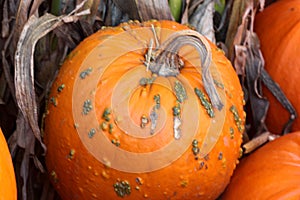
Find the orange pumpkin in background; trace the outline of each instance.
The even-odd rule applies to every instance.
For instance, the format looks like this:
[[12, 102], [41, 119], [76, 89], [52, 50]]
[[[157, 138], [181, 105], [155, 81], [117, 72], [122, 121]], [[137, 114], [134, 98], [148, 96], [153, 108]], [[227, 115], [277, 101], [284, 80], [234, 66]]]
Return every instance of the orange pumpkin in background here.
[[63, 199], [116, 199], [124, 197], [128, 199], [215, 199], [222, 193], [229, 181], [238, 160], [244, 127], [245, 115], [243, 108], [243, 93], [238, 79], [234, 70], [222, 51], [198, 33], [181, 24], [169, 21], [152, 21], [143, 23], [135, 22], [124, 23], [117, 27], [103, 29], [84, 40], [68, 57], [62, 66], [50, 93], [45, 122], [44, 139], [47, 148], [46, 163], [52, 183]]
[[17, 190], [14, 169], [10, 153], [5, 139], [1, 129], [0, 130], [0, 178], [1, 182], [0, 193], [0, 200], [16, 200], [17, 198]]
[[256, 151], [246, 158], [242, 159], [240, 163], [235, 171], [230, 183], [227, 188], [222, 197], [222, 200], [240, 199], [247, 200], [252, 200], [257, 199], [261, 200], [278, 199], [298, 200], [300, 196], [300, 132], [294, 132], [281, 137], [267, 144]]
[[[298, 114], [300, 113], [300, 94], [299, 83], [300, 83], [298, 75], [300, 74], [300, 56], [299, 58], [300, 46], [300, 0], [281, 0], [272, 4], [256, 16], [255, 23], [255, 31], [259, 37], [261, 44], [261, 48], [265, 62], [265, 68], [271, 76], [280, 86], [287, 97], [295, 108]], [[284, 124], [289, 120], [289, 113], [281, 105], [269, 91], [265, 90], [264, 93], [270, 102], [270, 106], [268, 114], [267, 113], [266, 123], [271, 132], [278, 133], [282, 131]], [[297, 118], [292, 128], [295, 131], [300, 130], [300, 119]]]

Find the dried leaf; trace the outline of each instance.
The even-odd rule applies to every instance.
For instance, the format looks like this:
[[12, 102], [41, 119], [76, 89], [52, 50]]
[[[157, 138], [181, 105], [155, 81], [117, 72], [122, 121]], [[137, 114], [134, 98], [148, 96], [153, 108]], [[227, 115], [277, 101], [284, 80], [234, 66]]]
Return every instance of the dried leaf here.
[[[38, 115], [36, 98], [34, 82], [34, 68], [33, 55], [37, 41], [51, 31], [62, 24], [63, 24], [64, 20], [70, 21], [71, 15], [82, 7], [83, 3], [76, 8], [70, 15], [66, 16], [56, 17], [50, 14], [46, 14], [40, 18], [37, 18], [35, 15], [31, 16], [25, 25], [23, 30], [20, 36], [15, 56], [15, 79], [16, 97], [18, 105], [25, 119], [29, 123], [34, 135], [44, 149], [46, 150], [46, 148], [42, 141], [38, 124]], [[77, 16], [73, 14], [73, 20], [77, 20]]]
[[192, 0], [185, 0], [185, 4], [184, 8], [185, 6], [184, 10], [182, 14], [181, 21], [182, 24], [188, 24], [188, 14], [190, 2]]
[[[135, 5], [128, 1], [124, 6], [118, 4], [118, 2], [114, 2], [114, 0], [106, 0], [105, 3], [103, 3], [101, 4], [103, 8], [102, 9], [103, 14], [102, 15], [103, 20], [105, 25], [108, 26], [115, 26], [121, 23], [121, 22], [128, 21], [129, 19], [129, 14], [128, 14], [130, 11], [131, 10], [127, 11], [128, 8], [126, 7]], [[135, 10], [136, 14], [132, 13], [133, 17], [131, 18], [135, 19], [139, 19], [137, 11], [137, 8], [131, 8], [129, 9]]]
[[237, 33], [237, 30], [242, 20], [244, 13], [244, 9], [245, 5], [243, 4], [246, 3], [242, 0], [234, 0], [233, 3], [232, 9], [229, 22], [228, 29], [226, 37], [225, 44], [227, 46], [228, 50], [228, 57], [232, 62], [234, 59], [234, 41], [236, 37], [242, 37], [240, 36], [241, 32]]
[[[11, 95], [12, 95], [12, 100], [13, 98], [14, 102], [16, 102], [15, 93], [14, 82], [12, 77], [10, 73], [10, 66], [5, 56], [5, 51], [2, 51], [2, 60], [3, 72], [5, 79], [6, 83], [1, 84], [1, 87], [5, 87], [5, 88], [2, 89], [6, 89], [6, 86], [8, 87]], [[5, 95], [6, 91], [4, 91], [3, 95]], [[4, 97], [2, 96], [1, 96], [2, 98]]]
[[[73, 49], [74, 48], [76, 47], [78, 43], [82, 40], [82, 38], [81, 34], [80, 34], [82, 30], [80, 28], [77, 24], [66, 24], [63, 26], [61, 26], [55, 29], [54, 32], [56, 36], [60, 39], [64, 41], [65, 45]], [[71, 32], [72, 32], [72, 34], [68, 34]]]
[[199, 5], [203, 4], [205, 0], [190, 0], [189, 4], [187, 5], [188, 9], [188, 14], [189, 16], [193, 14]]
[[[259, 46], [259, 42], [257, 37], [253, 30], [254, 19], [257, 7], [253, 0], [249, 0], [245, 2], [241, 1], [235, 1], [234, 3], [232, 15], [229, 30], [229, 34], [226, 40], [229, 50], [229, 56], [234, 62], [234, 66], [238, 74], [242, 77], [241, 81], [245, 92], [247, 94], [250, 107], [250, 115], [252, 118], [251, 128], [257, 135], [267, 130], [265, 123], [265, 120], [269, 105], [269, 102], [264, 98], [262, 92], [261, 75], [264, 65], [264, 61]], [[235, 33], [234, 38], [233, 33]]]
[[40, 200], [54, 200], [55, 196], [55, 192], [53, 188], [52, 186], [51, 188], [51, 184], [49, 180], [48, 180], [44, 182], [42, 193]]
[[130, 19], [135, 19], [139, 20], [141, 19], [139, 13], [137, 5], [137, 2], [134, 0], [112, 0], [115, 5], [119, 8], [121, 12], [126, 13], [128, 14]]
[[[90, 24], [94, 24], [95, 21], [97, 17], [98, 8], [101, 2], [101, 0], [87, 0], [83, 7], [82, 6], [82, 10], [89, 10], [90, 12], [90, 14], [85, 16], [86, 21]], [[77, 3], [79, 4], [83, 2], [83, 0], [78, 0]]]
[[234, 62], [235, 69], [237, 74], [240, 75], [245, 75], [246, 62], [247, 56], [247, 48], [245, 46], [239, 45], [235, 45], [235, 54], [236, 54]]
[[30, 155], [34, 155], [35, 139], [31, 129], [21, 113], [19, 113], [17, 119], [17, 128], [16, 130], [13, 134], [8, 141], [8, 143], [12, 157], [16, 156], [17, 149], [17, 145], [25, 149], [24, 155], [23, 155], [20, 168], [20, 174], [22, 178], [22, 188], [21, 192], [23, 200], [27, 200], [27, 182], [29, 167], [29, 163]]
[[252, 125], [257, 135], [262, 132], [267, 130], [265, 123], [265, 120], [269, 106], [269, 103], [267, 99], [263, 97], [262, 93], [261, 82], [261, 72], [264, 66], [263, 58], [262, 58], [259, 47], [255, 45], [257, 37], [249, 32], [248, 38], [247, 42], [249, 46], [247, 46], [246, 66], [246, 70], [245, 70], [247, 82], [249, 98], [251, 109], [253, 121]]
[[259, 6], [259, 10], [262, 11], [264, 8], [266, 3], [265, 0], [258, 0], [259, 2], [258, 1]]
[[34, 72], [35, 76], [35, 87], [36, 93], [39, 99], [43, 99], [48, 91], [48, 87], [49, 83], [53, 80], [59, 68], [61, 61], [65, 56], [64, 49], [65, 43], [60, 40], [53, 34], [48, 34], [48, 35], [40, 39], [36, 46], [34, 58], [35, 66]]
[[34, 73], [34, 61], [33, 56], [36, 44], [39, 39], [44, 36], [52, 30], [66, 22], [78, 20], [78, 17], [83, 13], [73, 14], [81, 8], [83, 4], [80, 4], [70, 15], [57, 17], [47, 14], [39, 18], [32, 15], [24, 26], [17, 45], [17, 49], [15, 55], [15, 79], [16, 99], [20, 110], [17, 121], [17, 128], [9, 140], [9, 145], [13, 156], [17, 151], [18, 147], [24, 148], [20, 169], [20, 175], [22, 178], [22, 187], [21, 194], [23, 199], [31, 198], [31, 195], [27, 192], [32, 190], [32, 185], [28, 184], [28, 179], [30, 175], [30, 158], [33, 158], [35, 166], [39, 168], [41, 172], [44, 172], [44, 167], [35, 155], [35, 140], [37, 139], [44, 150], [46, 149], [45, 145], [42, 143], [39, 125], [38, 124], [38, 107], [36, 91], [34, 83], [35, 82]]
[[[29, 162], [30, 156], [29, 152], [25, 152], [24, 156], [23, 157], [23, 161], [22, 159], [20, 174], [23, 179], [23, 180], [28, 180], [28, 175], [29, 175], [28, 171], [29, 167]], [[22, 198], [23, 200], [27, 200], [27, 181], [26, 181], [23, 183], [22, 190]]]
[[[33, 158], [32, 156], [35, 166], [43, 173], [47, 172], [46, 171], [44, 167], [38, 158], [34, 155]], [[31, 135], [33, 135], [32, 133]]]
[[45, 150], [46, 148], [41, 139], [40, 130], [38, 124], [37, 104], [34, 83], [34, 71], [33, 54], [35, 45], [38, 40], [49, 32], [56, 27], [63, 23], [62, 22], [61, 18], [57, 19], [57, 17], [47, 14], [39, 19], [33, 15], [25, 25], [20, 37], [17, 47], [17, 50], [15, 56], [15, 82], [17, 103], [25, 118], [29, 123], [32, 129], [35, 136], [42, 145]]
[[196, 28], [197, 31], [208, 38], [208, 39], [214, 43], [216, 42], [215, 38], [215, 34], [213, 24], [214, 5], [214, 1], [210, 0], [205, 0], [202, 4], [198, 5], [198, 6], [195, 10], [189, 17], [189, 23]]
[[260, 50], [259, 39], [253, 31], [253, 25], [256, 11], [258, 7], [264, 6], [264, 1], [260, 0], [259, 2], [252, 0], [246, 2], [242, 19], [242, 22], [238, 28], [234, 40], [233, 45], [235, 48], [235, 57], [234, 62], [237, 73], [243, 76], [246, 74], [246, 78], [249, 97], [253, 121], [253, 127], [256, 133], [258, 134], [267, 129], [264, 122], [268, 111], [269, 103], [263, 96], [262, 91], [262, 81], [274, 95], [281, 104], [288, 110], [290, 114], [290, 118], [285, 127], [284, 128], [283, 132], [288, 132], [292, 123], [295, 119], [297, 115], [294, 108], [285, 96], [278, 85], [276, 84], [264, 69], [264, 60], [262, 54]]
[[150, 0], [146, 1], [142, 0], [136, 0], [136, 2], [140, 19], [141, 21], [145, 21], [153, 19], [162, 20], [174, 20], [174, 19], [171, 13], [169, 5], [167, 0]]
[[113, 1], [119, 8], [123, 13], [127, 13], [129, 16], [129, 18], [134, 20], [137, 19], [143, 21], [152, 20], [150, 19], [165, 20], [174, 20], [174, 19], [171, 13], [169, 5], [167, 0], [162, 0], [164, 1], [158, 0], [146, 0], [148, 1], [140, 0], [113, 0]]
[[32, 3], [32, 7], [31, 5], [29, 16], [33, 15], [38, 16], [39, 16], [38, 9], [40, 6], [44, 1], [45, 0], [34, 0]]
[[2, 18], [1, 34], [3, 38], [4, 38], [8, 37], [9, 33], [9, 21], [8, 6], [8, 0], [5, 0], [3, 4], [3, 9], [2, 7], [3, 16], [2, 14], [3, 20]]
[[[57, 37], [59, 41], [58, 44], [60, 48], [62, 51], [58, 51], [58, 55], [59, 54], [63, 51], [64, 52], [65, 52], [64, 48], [67, 47], [71, 49], [75, 48], [82, 40], [90, 35], [96, 31], [101, 27], [101, 25], [100, 23], [90, 24], [91, 23], [86, 20], [82, 19], [80, 19], [75, 23], [69, 23], [59, 27], [54, 30], [54, 32]], [[62, 41], [64, 45], [59, 45], [61, 44]], [[100, 27], [96, 27], [99, 26], [100, 26]]]
[[22, 3], [23, 2], [18, 2], [5, 0], [3, 3], [3, 7], [0, 9], [3, 11], [1, 28], [2, 28], [1, 32], [1, 36], [2, 36], [4, 40], [1, 39], [0, 44], [1, 42], [0, 48], [1, 46], [1, 57], [3, 69], [3, 71], [0, 71], [1, 75], [4, 74], [6, 81], [6, 83], [2, 85], [9, 88], [9, 90], [6, 90], [4, 95], [11, 95], [14, 101], [15, 102], [16, 102], [15, 95], [14, 83], [13, 78], [11, 74], [11, 64], [14, 62], [13, 57], [15, 50], [16, 44], [16, 40], [13, 38], [17, 38], [18, 31], [15, 27], [17, 26], [18, 22], [18, 17], [17, 19], [18, 13], [17, 14], [16, 11], [18, 6], [17, 4], [21, 5]]
[[[30, 8], [33, 2], [32, 0], [20, 0], [18, 5], [16, 14], [15, 19], [15, 24], [11, 33], [13, 36], [12, 43], [14, 47], [14, 51], [16, 48], [16, 46], [19, 39], [19, 37], [23, 29], [24, 24], [27, 22], [30, 11]], [[11, 0], [10, 2], [12, 2]]]
[[247, 48], [248, 46], [246, 42], [251, 36], [248, 34], [251, 34], [248, 29], [248, 25], [252, 22], [248, 20], [248, 17], [252, 10], [252, 6], [250, 4], [245, 10], [243, 15], [242, 17], [242, 21], [238, 28], [237, 28], [235, 36], [233, 39], [233, 43], [232, 45], [235, 51], [234, 53], [235, 57], [234, 58], [234, 66], [238, 75], [245, 75], [245, 70], [247, 55]]
[[291, 131], [291, 127], [293, 123], [297, 117], [297, 114], [295, 109], [291, 103], [287, 98], [283, 92], [280, 87], [271, 77], [267, 72], [266, 70], [263, 70], [261, 76], [262, 80], [264, 84], [271, 92], [285, 109], [290, 113], [290, 117], [289, 119], [284, 126], [282, 132], [283, 134], [290, 133]]

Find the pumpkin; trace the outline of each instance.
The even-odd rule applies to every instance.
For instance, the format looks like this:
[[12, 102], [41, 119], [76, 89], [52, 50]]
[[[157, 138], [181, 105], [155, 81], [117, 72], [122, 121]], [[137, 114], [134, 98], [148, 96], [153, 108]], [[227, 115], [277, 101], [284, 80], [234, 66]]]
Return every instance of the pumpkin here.
[[225, 188], [234, 170], [240, 154], [241, 135], [244, 129], [245, 114], [243, 110], [243, 93], [238, 79], [230, 63], [225, 57], [223, 52], [198, 33], [183, 25], [170, 21], [152, 21], [141, 23], [133, 21], [114, 27], [106, 27], [87, 38], [68, 56], [52, 86], [45, 120], [44, 139], [47, 148], [46, 163], [52, 183], [63, 199], [116, 199], [123, 197], [130, 199], [215, 199]]
[[271, 199], [287, 199], [291, 200], [300, 198], [300, 150], [300, 132], [294, 132], [278, 138], [258, 149], [258, 150], [241, 160], [235, 171], [230, 183], [222, 196], [222, 200], [240, 199], [247, 200], [260, 199], [258, 200]]
[[1, 182], [0, 193], [0, 200], [8, 200], [8, 199], [12, 200], [16, 200], [17, 198], [17, 192], [15, 175], [12, 161], [10, 153], [4, 136], [1, 129], [0, 130], [0, 178]]
[[[261, 49], [265, 62], [265, 67], [267, 71], [271, 76], [279, 85], [298, 113], [300, 112], [300, 106], [299, 104], [300, 98], [299, 94], [300, 90], [298, 86], [300, 82], [298, 76], [300, 72], [300, 58], [298, 54], [300, 51], [299, 43], [300, 43], [300, 0], [294, 0], [286, 1], [282, 0], [274, 3], [269, 6], [262, 12], [257, 15], [255, 21], [255, 30], [261, 42]], [[266, 123], [271, 131], [278, 134], [283, 129], [284, 125], [289, 119], [289, 114], [268, 90], [264, 90], [264, 93], [270, 102], [270, 107], [266, 119]], [[300, 130], [300, 119], [298, 118], [294, 122], [292, 129], [294, 131]]]

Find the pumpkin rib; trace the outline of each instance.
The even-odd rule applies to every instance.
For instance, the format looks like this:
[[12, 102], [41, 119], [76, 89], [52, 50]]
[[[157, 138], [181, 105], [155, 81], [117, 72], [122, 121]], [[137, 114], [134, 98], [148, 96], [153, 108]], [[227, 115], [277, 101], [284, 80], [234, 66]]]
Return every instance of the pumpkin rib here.
[[223, 200], [232, 199], [242, 199], [246, 200], [259, 199], [263, 200], [266, 199], [299, 199], [300, 195], [299, 185], [300, 181], [296, 178], [300, 176], [300, 156], [299, 152], [300, 144], [300, 132], [294, 132], [286, 135], [272, 141], [260, 148], [258, 150], [241, 160], [226, 190], [222, 196]]
[[292, 189], [286, 189], [278, 191], [273, 195], [272, 195], [269, 197], [266, 198], [270, 199], [274, 199], [274, 200], [278, 199], [278, 197], [279, 195], [282, 199], [297, 200], [299, 199], [299, 192], [296, 190], [300, 189], [296, 186], [292, 187], [290, 188]]

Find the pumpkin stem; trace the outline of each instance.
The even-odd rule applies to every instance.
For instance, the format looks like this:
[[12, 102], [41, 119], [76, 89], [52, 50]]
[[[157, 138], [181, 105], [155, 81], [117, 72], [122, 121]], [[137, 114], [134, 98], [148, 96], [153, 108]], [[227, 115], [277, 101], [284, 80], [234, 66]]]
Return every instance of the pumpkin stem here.
[[154, 51], [154, 55], [146, 67], [154, 73], [164, 77], [175, 76], [180, 75], [180, 70], [183, 66], [183, 63], [178, 54], [178, 52], [182, 47], [186, 45], [190, 45], [194, 47], [198, 51], [201, 62], [201, 68], [197, 69], [198, 70], [202, 69], [202, 76], [204, 87], [210, 99], [213, 106], [221, 111], [223, 104], [217, 91], [209, 67], [213, 65], [212, 59], [212, 55], [209, 43], [207, 41], [202, 35], [195, 31], [191, 30], [184, 30], [177, 32], [173, 33], [160, 47], [153, 50], [151, 47], [151, 51]]

